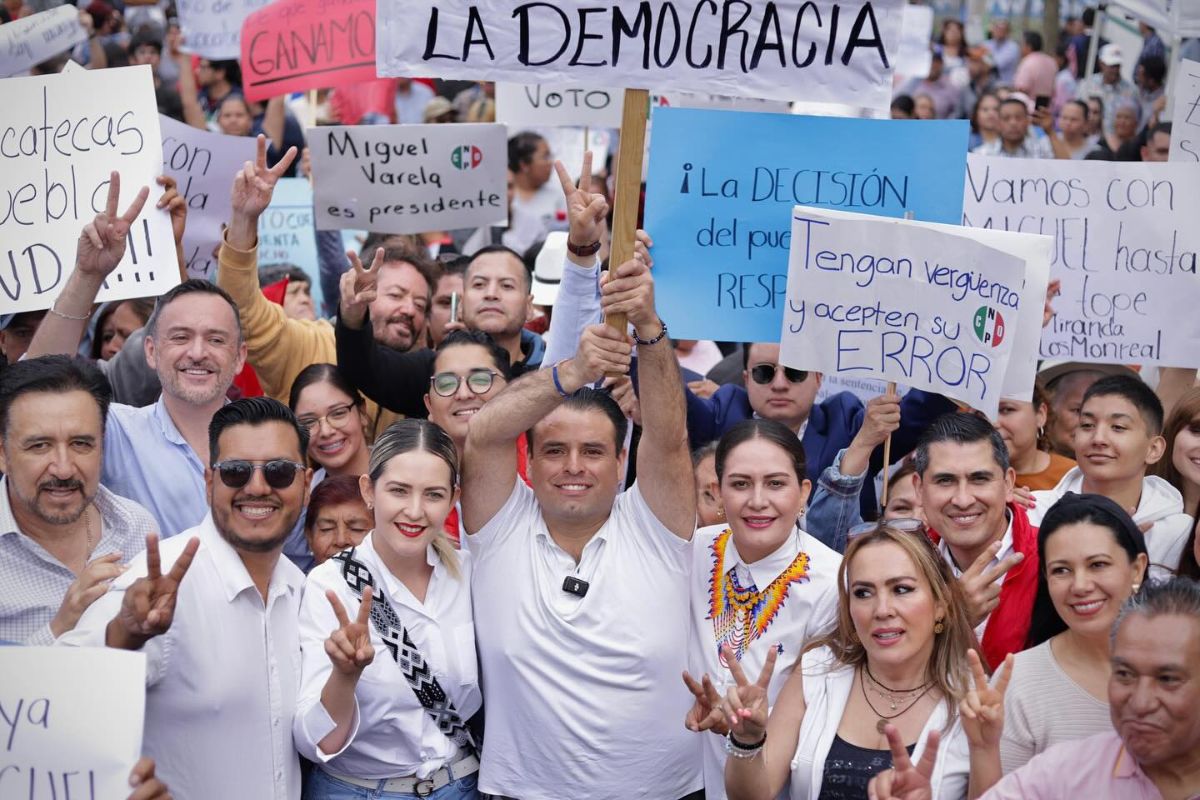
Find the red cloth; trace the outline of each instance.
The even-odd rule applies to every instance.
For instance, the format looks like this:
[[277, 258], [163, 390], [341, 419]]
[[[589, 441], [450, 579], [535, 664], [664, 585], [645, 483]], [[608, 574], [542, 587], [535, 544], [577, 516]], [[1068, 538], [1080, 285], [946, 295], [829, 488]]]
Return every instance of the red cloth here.
[[[516, 444], [518, 461], [518, 472], [521, 479], [529, 486], [530, 482], [527, 476], [527, 460], [528, 452], [525, 434], [523, 432], [519, 437]], [[459, 515], [457, 507], [451, 509], [444, 523], [444, 529], [456, 547], [461, 547], [459, 539]]]
[[367, 113], [372, 113], [384, 116], [391, 122], [395, 122], [395, 108], [396, 80], [392, 78], [381, 78], [352, 85], [344, 85], [337, 87], [330, 97], [330, 107], [333, 114], [342, 125], [357, 125]]

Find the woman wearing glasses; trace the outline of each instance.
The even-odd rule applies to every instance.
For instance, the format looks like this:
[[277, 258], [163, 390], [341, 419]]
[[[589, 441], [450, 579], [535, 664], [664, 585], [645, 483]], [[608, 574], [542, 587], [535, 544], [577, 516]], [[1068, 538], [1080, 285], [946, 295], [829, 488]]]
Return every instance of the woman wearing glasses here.
[[956, 709], [972, 687], [967, 653], [976, 644], [960, 588], [917, 520], [897, 520], [854, 531], [837, 575], [838, 608], [836, 628], [829, 634], [806, 644], [798, 669], [793, 669], [768, 714], [769, 683], [774, 665], [768, 662], [753, 684], [739, 671], [736, 684], [720, 702], [720, 712], [730, 724], [725, 780], [731, 800], [772, 800], [790, 783], [789, 796], [793, 800], [866, 798], [869, 779], [892, 763], [885, 727], [894, 726], [913, 758], [918, 759], [935, 731], [942, 739], [932, 782], [936, 799], [960, 800], [968, 795], [968, 743]]
[[313, 483], [314, 488], [325, 476], [348, 475], [356, 477], [366, 473], [370, 452], [366, 433], [367, 419], [364, 400], [334, 364], [318, 363], [309, 366], [298, 374], [291, 387], [289, 404], [299, 423], [309, 431], [310, 438], [307, 457], [316, 468]]
[[470, 594], [469, 560], [452, 547], [442, 528], [458, 497], [458, 463], [453, 443], [444, 431], [426, 420], [405, 419], [390, 426], [377, 441], [360, 487], [374, 518], [374, 528], [358, 547], [346, 550], [313, 569], [306, 581], [300, 616], [302, 675], [293, 732], [298, 751], [317, 764], [304, 791], [309, 800], [430, 797], [439, 800], [475, 800], [478, 765], [476, 743], [465, 722], [481, 708]]

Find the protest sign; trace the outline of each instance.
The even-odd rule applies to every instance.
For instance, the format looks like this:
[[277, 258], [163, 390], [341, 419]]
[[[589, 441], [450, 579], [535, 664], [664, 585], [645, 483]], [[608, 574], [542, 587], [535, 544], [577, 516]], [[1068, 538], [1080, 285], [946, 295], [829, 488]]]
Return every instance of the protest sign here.
[[[325, 301], [321, 287], [311, 184], [305, 178], [283, 178], [278, 181], [274, 190], [271, 203], [260, 217], [258, 225], [258, 264], [260, 268], [280, 264], [291, 264], [305, 271], [311, 278], [310, 291], [319, 314]], [[353, 238], [356, 231], [341, 231], [342, 249], [359, 249], [360, 243]]]
[[789, 113], [790, 105], [789, 101], [680, 91], [670, 91], [668, 92], [654, 92], [650, 94], [651, 107], [656, 110], [663, 107], [702, 109], [716, 109], [781, 113]]
[[1012, 330], [1022, 322], [1021, 291], [1024, 281], [1023, 260], [946, 230], [936, 230], [904, 221], [798, 206], [794, 210], [780, 357], [783, 364], [803, 369], [888, 380], [950, 396], [994, 416], [1013, 344]]
[[1183, 59], [1172, 68], [1177, 70], [1172, 106], [1172, 129], [1168, 161], [1200, 162], [1200, 62]]
[[62, 53], [87, 39], [87, 33], [79, 20], [80, 10], [71, 3], [7, 23], [0, 27], [0, 78], [26, 72], [32, 67]]
[[656, 109], [646, 200], [645, 227], [654, 238], [656, 301], [674, 336], [725, 341], [777, 341], [782, 316], [791, 230], [791, 208], [797, 203], [895, 217], [911, 210], [917, 219], [950, 223], [960, 222], [967, 124], [961, 121], [927, 121], [915, 126], [901, 121], [853, 119], [678, 109]]
[[507, 136], [503, 124], [457, 124], [452, 126], [436, 125], [334, 126], [307, 129], [314, 176], [316, 223], [321, 230], [352, 228], [394, 233], [413, 233], [505, 223], [507, 219]]
[[968, 156], [962, 224], [984, 228], [1054, 235], [1051, 277], [1062, 280], [1062, 294], [1055, 303], [1056, 316], [1042, 334], [1040, 357], [1102, 363], [1132, 363], [1187, 367], [1200, 367], [1200, 284], [1197, 280], [1197, 252], [1200, 248], [1200, 165], [1013, 159]]
[[237, 60], [241, 54], [240, 35], [244, 21], [250, 13], [267, 5], [271, 0], [177, 0], [176, 5], [183, 38], [182, 49], [211, 60]]
[[293, 92], [375, 80], [375, 0], [278, 0], [246, 17], [241, 34], [241, 63], [245, 96], [248, 100], [255, 101]]
[[514, 130], [538, 126], [573, 126], [607, 128], [620, 128], [623, 90], [561, 86], [553, 84], [531, 84], [497, 83], [495, 88], [496, 120]]
[[592, 153], [592, 174], [602, 174], [606, 168], [611, 145], [611, 136], [608, 129], [587, 129], [575, 127], [566, 127], [550, 128], [539, 127], [529, 129], [545, 138], [553, 158], [562, 162], [570, 174], [574, 175], [581, 169], [583, 156], [585, 149], [584, 137], [586, 132], [587, 138], [586, 146]]
[[12, 647], [0, 647], [0, 729], [5, 746], [0, 753], [0, 798], [127, 798], [130, 794], [129, 775], [141, 752], [145, 690], [145, 654], [112, 649], [61, 647]]
[[724, 9], [710, 0], [617, 0], [604, 6], [560, 8], [544, 1], [514, 4], [500, 0], [380, 0], [378, 8], [379, 74], [397, 76], [436, 74], [444, 78], [489, 79], [566, 85], [674, 89], [753, 97], [842, 101], [885, 110], [889, 106], [893, 63], [900, 34], [902, 0], [779, 0], [767, 3], [726, 3]]
[[125, 211], [142, 186], [151, 186], [150, 198], [129, 231], [126, 255], [98, 294], [99, 301], [158, 295], [177, 284], [179, 278], [172, 230], [167, 212], [154, 207], [163, 190], [154, 182], [163, 167], [160, 129], [150, 66], [0, 80], [0, 96], [5, 97], [6, 115], [0, 126], [0, 313], [50, 308], [74, 266], [77, 243], [83, 227], [105, 208], [111, 171], [121, 173], [120, 213]]
[[214, 253], [221, 240], [221, 225], [228, 222], [231, 214], [230, 195], [233, 179], [247, 161], [253, 161], [256, 156], [255, 138], [218, 134], [201, 130], [160, 115], [162, 137], [162, 168], [164, 173], [176, 179], [178, 190], [187, 199], [188, 213], [183, 242], [185, 263], [190, 277], [215, 280], [217, 263]]
[[929, 73], [932, 61], [931, 43], [935, 11], [930, 6], [912, 5], [904, 5], [900, 40], [895, 61], [895, 71], [900, 75], [906, 77], [926, 77]]

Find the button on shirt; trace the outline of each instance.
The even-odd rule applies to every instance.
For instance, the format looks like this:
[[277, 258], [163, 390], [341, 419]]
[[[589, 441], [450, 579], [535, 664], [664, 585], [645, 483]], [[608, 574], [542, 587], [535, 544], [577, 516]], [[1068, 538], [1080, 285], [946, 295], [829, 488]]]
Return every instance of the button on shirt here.
[[[1007, 527], [1000, 541], [1001, 545], [999, 550], [993, 559], [988, 563], [987, 568], [992, 568], [996, 566], [1014, 550], [1011, 515], [1006, 510]], [[955, 563], [944, 536], [938, 544], [938, 549], [942, 556], [950, 567], [955, 578], [960, 578], [965, 570]], [[976, 638], [982, 641], [988, 618], [985, 618], [975, 629]], [[996, 579], [995, 584], [1002, 584], [1005, 576], [1003, 575]]]
[[110, 406], [106, 427], [102, 483], [120, 496], [129, 498], [145, 506], [158, 522], [162, 537], [169, 537], [200, 524], [208, 512], [203, 464], [175, 425], [161, 397], [154, 405], [143, 407], [114, 404]]
[[[838, 598], [836, 583], [841, 556], [802, 530], [795, 529], [774, 552], [751, 564], [744, 563], [731, 536], [725, 548], [723, 559], [725, 574], [734, 573], [742, 590], [752, 587], [763, 593], [791, 566], [802, 551], [809, 559], [802, 577], [781, 587], [784, 598], [762, 634], [748, 643], [739, 663], [752, 681], [761, 671], [769, 650], [777, 645], [782, 646], [768, 690], [769, 703], [773, 704], [808, 641], [832, 627], [836, 621]], [[700, 529], [694, 534], [692, 545], [691, 601], [693, 628], [690, 646], [690, 671], [695, 676], [709, 674], [722, 696], [734, 683], [730, 672], [719, 660], [718, 647], [722, 640], [717, 632], [724, 624], [711, 618], [716, 551], [714, 545], [727, 528], [723, 524]], [[725, 793], [723, 777], [726, 757], [723, 738], [706, 733], [699, 735], [703, 742], [704, 787], [708, 800], [723, 800]]]
[[[0, 594], [0, 640], [21, 642], [27, 645], [48, 645], [55, 641], [49, 625], [61, 606], [67, 590], [78, 576], [37, 542], [20, 531], [12, 512], [7, 478], [0, 478], [0, 585], [5, 589]], [[93, 502], [99, 514], [100, 538], [89, 558], [89, 562], [112, 552], [120, 553], [122, 563], [127, 563], [145, 548], [146, 535], [157, 530], [157, 525], [145, 508], [100, 486]]]
[[[682, 726], [691, 698], [679, 681], [686, 664], [691, 543], [676, 536], [653, 516], [637, 485], [617, 497], [610, 517], [585, 548], [578, 564], [550, 538], [533, 490], [518, 480], [506, 504], [470, 541], [476, 637], [483, 672], [487, 734], [479, 786], [481, 792], [533, 800], [609, 800], [613, 798], [679, 798], [700, 788], [700, 739]], [[566, 576], [575, 575], [590, 584], [584, 598], [563, 591]]]
[[[303, 574], [285, 558], [280, 557], [271, 576], [265, 604], [236, 550], [223, 539], [208, 516], [200, 525], [161, 544], [162, 570], [166, 574], [193, 535], [199, 537], [202, 544], [180, 587], [171, 629], [147, 643], [147, 687], [143, 754], [156, 759], [157, 773], [179, 800], [299, 800], [301, 789], [299, 762], [292, 741], [292, 725], [300, 681], [299, 609]], [[60, 645], [103, 646], [107, 624], [117, 615], [128, 585], [146, 574], [145, 555], [141, 555], [103, 598], [90, 607], [75, 630], [59, 638]]]
[[[416, 696], [374, 624], [370, 627], [375, 654], [373, 662], [364, 669], [355, 691], [355, 720], [345, 746], [335, 754], [324, 755], [316, 745], [336, 727], [319, 699], [333, 668], [323, 644], [339, 625], [325, 592], [333, 589], [352, 620], [357, 614], [361, 602], [342, 575], [342, 562], [331, 559], [312, 569], [305, 584], [300, 617], [302, 684], [294, 726], [295, 745], [307, 759], [328, 765], [331, 772], [363, 779], [378, 779], [413, 776], [425, 778], [455, 760], [459, 747], [442, 732]], [[374, 531], [354, 550], [355, 558], [367, 567], [460, 716], [466, 721], [482, 707], [470, 595], [470, 555], [460, 552], [460, 578], [453, 577], [431, 546], [426, 556], [433, 570], [423, 604], [385, 568], [373, 545]]]

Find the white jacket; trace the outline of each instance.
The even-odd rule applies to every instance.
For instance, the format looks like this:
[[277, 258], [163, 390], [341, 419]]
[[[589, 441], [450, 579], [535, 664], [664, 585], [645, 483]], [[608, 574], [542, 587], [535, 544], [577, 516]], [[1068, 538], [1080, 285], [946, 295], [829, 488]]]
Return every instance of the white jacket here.
[[[1153, 526], [1144, 535], [1151, 565], [1150, 576], [1155, 579], [1168, 579], [1178, 567], [1194, 523], [1193, 518], [1184, 512], [1182, 494], [1165, 480], [1156, 476], [1148, 476], [1143, 479], [1143, 489], [1137, 510], [1133, 517], [1136, 523], [1152, 522]], [[1066, 473], [1054, 489], [1032, 492], [1037, 505], [1027, 513], [1031, 523], [1038, 527], [1049, 508], [1068, 492], [1082, 493], [1083, 473], [1078, 466]]]

